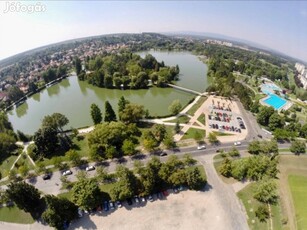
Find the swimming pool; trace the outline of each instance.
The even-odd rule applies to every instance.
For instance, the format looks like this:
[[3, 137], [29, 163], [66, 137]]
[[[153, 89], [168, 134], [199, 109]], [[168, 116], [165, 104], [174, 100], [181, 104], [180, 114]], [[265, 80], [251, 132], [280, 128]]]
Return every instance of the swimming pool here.
[[280, 97], [275, 94], [270, 94], [270, 95], [267, 99], [263, 100], [263, 102], [271, 106], [276, 110], [278, 110], [284, 106], [287, 102], [286, 100]]

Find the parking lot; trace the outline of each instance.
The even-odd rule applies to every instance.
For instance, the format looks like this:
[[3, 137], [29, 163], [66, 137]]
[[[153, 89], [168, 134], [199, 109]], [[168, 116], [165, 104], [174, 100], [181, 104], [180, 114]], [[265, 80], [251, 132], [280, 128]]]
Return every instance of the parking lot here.
[[230, 136], [220, 136], [217, 138], [221, 141], [235, 141], [242, 140], [246, 137], [247, 133], [247, 129], [246, 124], [241, 115], [241, 112], [238, 106], [236, 101], [231, 100], [224, 98], [216, 96], [210, 96], [206, 101], [206, 106], [204, 112], [206, 116], [206, 128], [209, 132], [213, 132], [213, 131], [221, 133], [230, 134]]
[[229, 217], [221, 207], [219, 198], [214, 190], [210, 189], [207, 191], [198, 192], [194, 191], [182, 191], [176, 194], [172, 193], [166, 197], [158, 199], [155, 195], [153, 202], [145, 201], [147, 202], [134, 203], [130, 207], [125, 201], [122, 208], [117, 208], [114, 210], [96, 212], [95, 214], [84, 216], [72, 224], [69, 229], [104, 229], [137, 230], [174, 229], [178, 230], [195, 229], [217, 229], [221, 230], [225, 229], [229, 229]]

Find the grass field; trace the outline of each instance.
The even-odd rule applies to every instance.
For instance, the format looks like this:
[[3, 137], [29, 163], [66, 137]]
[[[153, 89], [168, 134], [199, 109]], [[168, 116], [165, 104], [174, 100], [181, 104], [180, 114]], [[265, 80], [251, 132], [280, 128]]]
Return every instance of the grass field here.
[[2, 178], [7, 176], [10, 169], [14, 162], [17, 158], [19, 156], [15, 155], [12, 155], [10, 156], [5, 159], [4, 158], [0, 165], [0, 172], [2, 176]]
[[194, 114], [201, 105], [206, 101], [207, 97], [202, 97], [196, 102], [198, 103], [195, 103], [192, 107], [187, 113], [192, 116], [194, 115]]
[[298, 225], [297, 221], [298, 221], [296, 215], [299, 211], [295, 205], [294, 197], [293, 197], [291, 188], [288, 179], [289, 175], [302, 176], [307, 178], [307, 155], [302, 155], [298, 156], [294, 155], [281, 155], [279, 158], [279, 163], [278, 168], [280, 172], [278, 176], [279, 178], [279, 185], [281, 196], [282, 211], [283, 211], [285, 216], [287, 216], [288, 220], [288, 229], [296, 229]]
[[297, 229], [302, 230], [307, 228], [307, 198], [306, 194], [307, 190], [307, 176], [291, 175], [289, 175], [288, 180], [293, 200], [295, 209], [295, 213], [297, 226]]
[[188, 116], [182, 115], [184, 116], [181, 116], [175, 119], [169, 121], [167, 122], [172, 122], [176, 123], [178, 120], [179, 123], [186, 124], [189, 122], [190, 118]]
[[23, 224], [29, 224], [34, 223], [34, 220], [29, 213], [27, 213], [21, 210], [15, 206], [11, 207], [4, 207], [0, 208], [0, 221]]
[[204, 137], [205, 139], [206, 133], [206, 131], [204, 130], [197, 129], [193, 128], [189, 128], [187, 132], [184, 135], [181, 140], [189, 139], [193, 139], [196, 132], [199, 132], [201, 135], [203, 140]]
[[205, 114], [202, 113], [198, 118], [197, 120], [200, 122], [204, 125], [206, 125], [206, 121], [205, 117], [206, 119]]
[[[253, 198], [253, 192], [254, 190], [257, 186], [257, 182], [253, 182], [237, 193], [238, 196], [244, 205], [246, 212], [248, 216], [248, 223], [251, 230], [270, 229], [278, 230], [283, 229], [282, 220], [281, 209], [279, 203], [275, 205], [271, 205], [271, 210], [272, 222], [268, 219], [267, 222], [260, 222], [256, 216], [255, 217], [255, 212], [260, 204], [262, 204], [260, 202]], [[270, 226], [271, 224], [272, 223], [272, 226]]]

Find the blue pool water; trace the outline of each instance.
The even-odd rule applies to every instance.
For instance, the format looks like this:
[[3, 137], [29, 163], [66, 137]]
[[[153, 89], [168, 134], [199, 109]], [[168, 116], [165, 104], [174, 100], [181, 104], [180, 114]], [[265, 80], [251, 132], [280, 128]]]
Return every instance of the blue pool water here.
[[270, 96], [266, 99], [262, 102], [264, 102], [269, 105], [273, 107], [276, 111], [277, 110], [283, 107], [287, 102], [286, 100], [280, 97], [275, 94], [270, 94]]

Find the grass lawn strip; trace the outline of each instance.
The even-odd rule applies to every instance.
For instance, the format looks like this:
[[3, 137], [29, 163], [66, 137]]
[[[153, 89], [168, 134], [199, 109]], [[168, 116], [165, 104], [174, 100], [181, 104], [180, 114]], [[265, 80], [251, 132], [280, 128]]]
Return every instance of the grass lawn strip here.
[[34, 220], [29, 213], [27, 213], [19, 209], [18, 207], [14, 206], [12, 207], [4, 207], [0, 208], [0, 221], [3, 221], [13, 223], [26, 224], [30, 224], [34, 223]]
[[[268, 218], [267, 222], [260, 222], [257, 217], [256, 218], [255, 212], [257, 209], [261, 204], [260, 202], [253, 198], [253, 192], [254, 190], [257, 186], [257, 182], [253, 182], [237, 193], [238, 196], [244, 205], [246, 212], [248, 216], [248, 222], [250, 229], [254, 230], [265, 229], [270, 229], [270, 221]], [[279, 202], [275, 205], [271, 205], [271, 210], [272, 222], [273, 224], [272, 229], [276, 230], [283, 229], [281, 218], [281, 210]]]
[[306, 194], [307, 190], [307, 176], [295, 175], [289, 175], [288, 177], [288, 181], [290, 188], [294, 204], [295, 209], [295, 213], [297, 225], [297, 229], [301, 230], [306, 229], [307, 223], [307, 198]]

